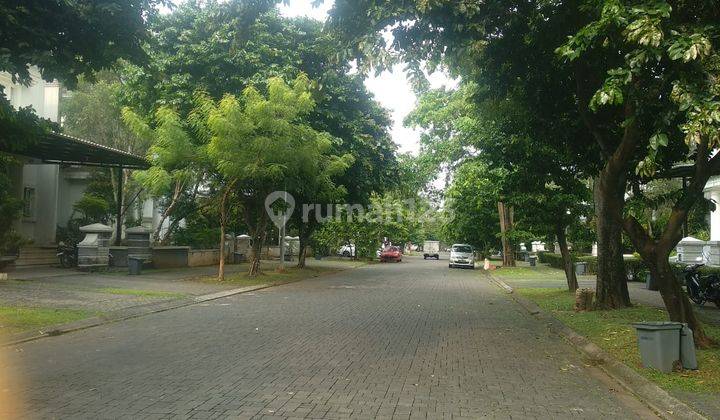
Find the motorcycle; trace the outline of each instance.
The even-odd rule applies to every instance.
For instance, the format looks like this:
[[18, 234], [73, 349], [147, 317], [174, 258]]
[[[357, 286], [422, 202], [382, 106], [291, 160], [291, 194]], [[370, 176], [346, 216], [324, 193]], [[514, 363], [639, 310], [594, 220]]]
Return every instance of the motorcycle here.
[[702, 305], [707, 301], [713, 302], [716, 306], [720, 308], [720, 279], [717, 275], [713, 274], [705, 276], [700, 275], [699, 269], [705, 264], [694, 264], [686, 267], [683, 271], [685, 275], [686, 287], [687, 293], [690, 299], [697, 304]]
[[77, 266], [77, 254], [75, 246], [65, 244], [63, 241], [58, 244], [57, 254], [56, 254], [63, 268], [71, 268]]

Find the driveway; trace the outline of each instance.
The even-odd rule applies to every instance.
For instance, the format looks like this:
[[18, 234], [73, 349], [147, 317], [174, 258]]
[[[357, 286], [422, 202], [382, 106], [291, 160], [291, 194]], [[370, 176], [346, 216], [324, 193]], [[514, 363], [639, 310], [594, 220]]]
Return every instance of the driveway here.
[[21, 402], [23, 413], [0, 411], [0, 415], [34, 418], [401, 418], [565, 418], [646, 417], [650, 414], [632, 398], [618, 393], [620, 387], [583, 363], [578, 354], [496, 288], [480, 271], [447, 269], [447, 262], [407, 258], [401, 263], [369, 265], [344, 272], [107, 325], [5, 349], [0, 358], [0, 376], [13, 379], [0, 398]]

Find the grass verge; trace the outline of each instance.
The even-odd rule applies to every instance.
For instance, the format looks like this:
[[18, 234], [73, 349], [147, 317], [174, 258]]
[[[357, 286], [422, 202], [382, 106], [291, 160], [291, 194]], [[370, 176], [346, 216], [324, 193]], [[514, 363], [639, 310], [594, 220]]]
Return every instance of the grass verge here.
[[[314, 266], [308, 265], [304, 268], [300, 269], [294, 266], [286, 266], [283, 272], [277, 272], [275, 264], [271, 265], [262, 264], [261, 267], [261, 274], [255, 277], [249, 277], [245, 271], [226, 275], [223, 281], [218, 280], [217, 277], [211, 276], [201, 277], [199, 280], [206, 283], [221, 284], [226, 284], [241, 287], [253, 286], [265, 284], [271, 285], [275, 285], [299, 281], [304, 279], [317, 277], [321, 275], [330, 274], [344, 270], [346, 267], [330, 266]], [[362, 264], [361, 263], [356, 265], [347, 263], [347, 268], [351, 268]]]
[[[720, 348], [698, 350], [697, 354], [699, 367], [698, 371], [685, 371], [666, 374], [653, 369], [643, 368], [637, 347], [636, 333], [631, 324], [635, 322], [648, 321], [663, 321], [668, 319], [664, 310], [637, 305], [631, 308], [606, 311], [594, 311], [577, 313], [573, 311], [574, 295], [567, 291], [556, 289], [518, 288], [515, 292], [533, 301], [539, 306], [553, 315], [578, 333], [584, 336], [620, 361], [634, 369], [666, 390], [676, 390], [689, 392], [720, 393]], [[705, 325], [706, 333], [720, 342], [720, 327]]]
[[0, 336], [5, 335], [9, 335], [53, 325], [62, 324], [80, 320], [97, 315], [97, 313], [82, 310], [72, 309], [37, 308], [33, 307], [11, 306], [0, 306]]
[[540, 279], [545, 280], [551, 279], [565, 282], [564, 272], [560, 270], [544, 265], [539, 265], [534, 267], [525, 266], [507, 267], [500, 267], [492, 273], [499, 278], [517, 280], [536, 280]]
[[127, 295], [143, 297], [171, 298], [177, 298], [185, 296], [184, 294], [178, 293], [160, 291], [156, 291], [135, 289], [113, 288], [101, 288], [96, 290], [99, 292], [120, 295]]

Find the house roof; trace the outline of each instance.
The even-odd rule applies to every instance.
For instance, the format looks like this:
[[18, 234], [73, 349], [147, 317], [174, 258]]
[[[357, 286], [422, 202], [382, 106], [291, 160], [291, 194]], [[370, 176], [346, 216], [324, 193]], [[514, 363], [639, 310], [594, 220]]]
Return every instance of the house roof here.
[[[689, 178], [695, 175], [695, 164], [679, 164], [674, 166], [670, 169], [661, 173], [656, 177], [661, 178]], [[720, 175], [720, 170], [717, 170], [710, 174], [714, 176]]]
[[145, 158], [117, 149], [79, 138], [56, 132], [51, 132], [35, 143], [27, 147], [21, 152], [13, 152], [21, 155], [42, 160], [46, 163], [109, 167], [121, 167], [131, 169], [146, 169], [151, 166]]

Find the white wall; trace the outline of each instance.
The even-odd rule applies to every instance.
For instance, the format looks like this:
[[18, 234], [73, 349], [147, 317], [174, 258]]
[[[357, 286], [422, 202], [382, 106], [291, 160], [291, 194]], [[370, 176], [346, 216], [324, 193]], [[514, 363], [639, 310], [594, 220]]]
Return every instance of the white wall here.
[[706, 184], [704, 191], [705, 198], [715, 201], [716, 209], [710, 213], [710, 241], [720, 241], [720, 177], [711, 177]]
[[[20, 234], [31, 240], [37, 245], [45, 245], [54, 243], [57, 223], [58, 222], [57, 211], [59, 195], [59, 169], [58, 165], [40, 164], [25, 164], [22, 169], [16, 169], [13, 178], [17, 197], [22, 198], [26, 187], [35, 188], [35, 199], [33, 205], [33, 214], [29, 217], [22, 217], [17, 223], [17, 228]], [[41, 77], [38, 69], [32, 66], [30, 73], [33, 80], [29, 86], [13, 83], [9, 73], [0, 73], [0, 83], [4, 88], [5, 94], [15, 108], [31, 106], [38, 116], [58, 123], [59, 117], [58, 109], [60, 90], [60, 85], [56, 82], [45, 82]]]
[[9, 73], [0, 72], [0, 83], [5, 89], [5, 94], [13, 106], [17, 108], [31, 106], [35, 111], [37, 115], [55, 122], [59, 121], [58, 105], [59, 105], [60, 86], [57, 81], [49, 82], [45, 82], [40, 76], [39, 70], [31, 66], [30, 71], [32, 81], [29, 86], [13, 83]]

